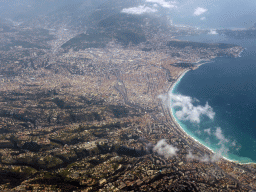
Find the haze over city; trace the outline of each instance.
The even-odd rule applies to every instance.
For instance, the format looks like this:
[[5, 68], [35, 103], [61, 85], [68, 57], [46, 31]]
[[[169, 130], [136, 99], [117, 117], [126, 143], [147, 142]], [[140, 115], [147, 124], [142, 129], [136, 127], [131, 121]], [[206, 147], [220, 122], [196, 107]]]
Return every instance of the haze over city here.
[[252, 191], [256, 190], [256, 134], [255, 130], [256, 106], [255, 76], [256, 66], [256, 1], [221, 0], [206, 1], [202, 0], [66, 0], [0, 0], [0, 191]]

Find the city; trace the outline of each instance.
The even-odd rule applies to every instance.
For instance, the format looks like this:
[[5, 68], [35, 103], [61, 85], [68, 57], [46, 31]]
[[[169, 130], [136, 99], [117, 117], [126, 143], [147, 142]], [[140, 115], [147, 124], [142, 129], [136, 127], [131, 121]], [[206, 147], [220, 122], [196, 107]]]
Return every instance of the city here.
[[[2, 46], [0, 52], [1, 57], [0, 116], [1, 121], [0, 132], [0, 190], [5, 191], [124, 191], [248, 191], [256, 189], [255, 175], [256, 169], [255, 164], [240, 164], [223, 159], [215, 162], [201, 161], [207, 155], [212, 156], [212, 152], [186, 135], [177, 125], [170, 113], [170, 109], [157, 97], [162, 94], [166, 94], [179, 77], [187, 70], [194, 70], [198, 67], [197, 63], [204, 62], [219, 56], [227, 56], [238, 57], [243, 48], [236, 45], [192, 43], [185, 42], [175, 39], [180, 34], [205, 33], [197, 30], [173, 28], [170, 33], [154, 34], [149, 31], [150, 26], [146, 26], [146, 40], [137, 44], [129, 39], [125, 41], [116, 38], [99, 45], [97, 39], [86, 40], [91, 35], [70, 32], [63, 27], [58, 31], [37, 30], [15, 26], [2, 26], [0, 33]], [[172, 145], [177, 152], [169, 157], [159, 153], [155, 146], [161, 141], [166, 146]], [[74, 44], [75, 38], [82, 39], [78, 44]], [[197, 159], [189, 158], [189, 154], [199, 157]]]

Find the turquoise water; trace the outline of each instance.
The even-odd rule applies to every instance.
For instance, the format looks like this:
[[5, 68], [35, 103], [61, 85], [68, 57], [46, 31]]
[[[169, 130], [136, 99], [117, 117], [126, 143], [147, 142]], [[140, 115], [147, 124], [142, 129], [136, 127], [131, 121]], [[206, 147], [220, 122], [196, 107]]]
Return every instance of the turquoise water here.
[[[201, 116], [200, 123], [197, 123], [186, 120], [179, 120], [176, 116], [175, 118], [186, 132], [202, 143], [216, 152], [224, 148], [228, 152], [222, 154], [229, 159], [243, 163], [256, 162], [256, 45], [256, 40], [240, 40], [228, 39], [223, 36], [207, 35], [202, 36], [186, 37], [181, 38], [199, 42], [215, 42], [234, 43], [244, 46], [246, 49], [239, 58], [230, 58], [226, 57], [213, 59], [213, 62], [202, 65], [196, 70], [187, 72], [183, 78], [176, 85], [173, 90], [173, 94], [181, 94], [198, 100], [200, 101], [192, 103], [195, 107], [200, 105], [204, 107], [207, 101], [215, 113], [215, 116], [213, 120], [204, 115]], [[181, 108], [173, 108], [174, 115]], [[221, 131], [221, 136], [217, 137], [217, 133]]]

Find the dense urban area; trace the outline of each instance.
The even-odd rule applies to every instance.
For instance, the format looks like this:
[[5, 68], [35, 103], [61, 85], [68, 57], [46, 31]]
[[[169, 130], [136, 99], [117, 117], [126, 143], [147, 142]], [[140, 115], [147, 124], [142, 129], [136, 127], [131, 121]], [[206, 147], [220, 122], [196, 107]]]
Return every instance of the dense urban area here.
[[[196, 43], [176, 40], [179, 35], [188, 35], [208, 32], [186, 27], [171, 26], [163, 30], [162, 24], [156, 26], [156, 21], [145, 18], [138, 21], [132, 17], [124, 14], [116, 16], [120, 19], [115, 24], [108, 18], [86, 32], [80, 32], [73, 28], [67, 28], [63, 25], [54, 30], [11, 24], [4, 22], [0, 23], [0, 120], [0, 191], [205, 191], [252, 191], [256, 189], [256, 166], [252, 164], [240, 164], [223, 159], [214, 162], [204, 160], [205, 155], [212, 156], [212, 152], [193, 140], [180, 129], [172, 118], [169, 108], [157, 96], [167, 93], [176, 80], [187, 70], [196, 70], [198, 63], [206, 62], [216, 57], [222, 56], [237, 57], [244, 48], [234, 45]], [[156, 149], [160, 147], [172, 145], [177, 149], [176, 155], [170, 155]], [[142, 21], [148, 23], [141, 29], [135, 30], [130, 26], [139, 26]], [[189, 158], [194, 155], [199, 158]]]

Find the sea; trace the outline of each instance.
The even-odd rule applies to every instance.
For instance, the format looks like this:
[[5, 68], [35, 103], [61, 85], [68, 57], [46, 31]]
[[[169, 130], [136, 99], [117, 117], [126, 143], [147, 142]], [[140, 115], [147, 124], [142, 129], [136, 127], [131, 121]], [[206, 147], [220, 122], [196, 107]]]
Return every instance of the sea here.
[[226, 158], [241, 163], [256, 163], [256, 39], [233, 39], [223, 35], [217, 35], [205, 34], [203, 35], [179, 37], [180, 40], [187, 40], [196, 42], [215, 43], [226, 43], [239, 45], [245, 48], [238, 58], [228, 57], [218, 57], [207, 63], [202, 65], [198, 69], [188, 71], [176, 84], [172, 91], [173, 94], [179, 94], [184, 96], [188, 96], [194, 99], [193, 105], [196, 106], [209, 104], [215, 113], [214, 119], [211, 119], [204, 115], [201, 116], [199, 124], [188, 120], [182, 120], [177, 118], [176, 113], [181, 108], [172, 108], [175, 119], [186, 132], [201, 143], [217, 153], [220, 152]]

